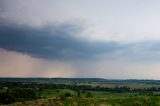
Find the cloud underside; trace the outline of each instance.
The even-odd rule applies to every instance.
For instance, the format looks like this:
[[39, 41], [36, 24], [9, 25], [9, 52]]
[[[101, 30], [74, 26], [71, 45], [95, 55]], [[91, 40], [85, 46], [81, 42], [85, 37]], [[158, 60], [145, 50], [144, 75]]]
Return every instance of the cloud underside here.
[[[82, 59], [105, 58], [105, 57], [110, 58], [135, 58], [141, 60], [158, 60], [160, 56], [159, 55], [160, 48], [159, 47], [159, 22], [157, 18], [160, 15], [156, 13], [159, 6], [157, 1], [151, 2], [153, 3], [150, 12], [148, 6], [152, 3], [148, 1], [146, 2], [143, 1], [145, 5], [143, 5], [142, 1], [114, 1], [110, 1], [102, 0], [102, 2], [92, 1], [92, 4], [90, 5], [91, 0], [85, 2], [86, 5], [83, 5], [84, 2], [71, 0], [67, 2], [63, 1], [55, 1], [49, 0], [45, 1], [31, 0], [26, 1], [24, 0], [16, 0], [12, 1], [4, 0], [0, 0], [0, 48], [25, 54], [35, 57], [39, 58], [52, 59]], [[86, 26], [79, 20], [84, 20], [85, 24], [90, 22], [91, 26]], [[136, 7], [138, 8], [131, 8]]]
[[39, 29], [27, 27], [18, 27], [0, 26], [0, 34], [1, 32], [0, 39], [0, 47], [8, 50], [15, 51], [28, 54], [34, 57], [47, 58], [53, 59], [58, 58], [56, 59], [75, 58], [92, 58], [96, 56], [97, 55], [105, 53], [109, 53], [118, 49], [122, 48], [121, 45], [116, 44], [115, 42], [99, 43], [88, 42], [84, 40], [74, 38], [73, 35], [74, 30], [69, 30], [74, 26], [68, 25], [58, 25], [60, 26], [56, 26], [44, 27]]
[[91, 59], [99, 57], [103, 58], [104, 57], [122, 58], [128, 56], [128, 58], [150, 59], [154, 59], [159, 58], [160, 52], [159, 53], [160, 50], [158, 41], [154, 42], [139, 42], [126, 44], [122, 44], [118, 42], [90, 42], [84, 39], [79, 39], [73, 36], [78, 36], [78, 31], [73, 27], [77, 27], [71, 24], [62, 24], [60, 25], [55, 25], [38, 28], [37, 28], [22, 26], [15, 27], [6, 25], [2, 26], [0, 26], [0, 48], [6, 49], [7, 50], [14, 51], [33, 56], [33, 57], [51, 59], [82, 59]]

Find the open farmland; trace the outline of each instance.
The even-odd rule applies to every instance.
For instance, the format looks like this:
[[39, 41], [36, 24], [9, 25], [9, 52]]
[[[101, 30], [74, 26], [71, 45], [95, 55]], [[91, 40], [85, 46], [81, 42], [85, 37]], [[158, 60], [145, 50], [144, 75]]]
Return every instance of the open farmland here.
[[159, 106], [160, 104], [160, 81], [158, 80], [109, 80], [105, 79], [85, 78], [87, 79], [79, 78], [1, 78], [0, 81], [0, 104], [2, 105], [17, 106], [36, 106], [34, 105], [41, 106], [118, 106], [153, 106]]

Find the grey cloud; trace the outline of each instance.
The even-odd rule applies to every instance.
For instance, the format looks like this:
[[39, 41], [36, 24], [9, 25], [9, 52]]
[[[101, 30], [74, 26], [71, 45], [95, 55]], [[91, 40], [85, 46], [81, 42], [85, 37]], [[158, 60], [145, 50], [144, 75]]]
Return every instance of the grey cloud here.
[[151, 59], [156, 60], [154, 59], [160, 58], [160, 52], [159, 54], [160, 49], [158, 45], [160, 45], [159, 41], [155, 42], [138, 42], [130, 44], [121, 44], [117, 42], [88, 42], [87, 40], [83, 39], [74, 38], [74, 36], [78, 36], [77, 33], [83, 29], [83, 28], [77, 26], [72, 24], [59, 24], [47, 26], [46, 27], [36, 28], [25, 26], [16, 25], [15, 27], [12, 23], [12, 25], [7, 25], [4, 24], [0, 25], [0, 48], [3, 48], [8, 50], [15, 51], [28, 54], [35, 57], [51, 59], [87, 59], [92, 58], [99, 57], [103, 58], [107, 56], [108, 59], [117, 58], [124, 58], [144, 60]]
[[46, 58], [52, 58], [50, 59], [56, 58], [61, 59], [68, 58], [77, 58], [81, 59], [86, 58], [90, 58], [94, 57], [99, 54], [106, 53], [112, 53], [112, 52], [122, 48], [121, 46], [116, 43], [112, 42], [104, 43], [90, 43], [84, 40], [82, 40], [74, 38], [72, 34], [76, 34], [77, 29], [73, 27], [77, 27], [76, 26], [67, 24], [61, 24], [63, 25], [52, 26], [40, 28], [33, 28], [24, 26], [20, 26], [14, 27], [13, 25], [9, 26], [1, 25], [0, 28], [0, 48], [3, 48], [8, 50], [15, 51], [28, 54], [35, 57]]

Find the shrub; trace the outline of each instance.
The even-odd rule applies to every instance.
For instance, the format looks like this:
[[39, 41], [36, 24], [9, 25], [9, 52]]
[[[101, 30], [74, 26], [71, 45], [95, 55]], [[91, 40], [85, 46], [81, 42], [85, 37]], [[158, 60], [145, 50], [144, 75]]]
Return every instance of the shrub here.
[[86, 95], [86, 97], [93, 97], [93, 96], [89, 91]]
[[65, 96], [66, 97], [70, 97], [73, 96], [69, 93], [65, 93], [64, 97]]

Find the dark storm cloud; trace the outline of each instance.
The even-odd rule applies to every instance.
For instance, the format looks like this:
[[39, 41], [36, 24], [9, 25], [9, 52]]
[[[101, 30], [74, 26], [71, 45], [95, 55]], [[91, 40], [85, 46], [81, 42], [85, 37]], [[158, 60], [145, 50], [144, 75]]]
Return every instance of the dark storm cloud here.
[[23, 27], [21, 26], [16, 27], [12, 26], [0, 26], [0, 48], [3, 48], [8, 50], [15, 51], [28, 54], [35, 57], [46, 58], [56, 58], [60, 59], [69, 58], [91, 58], [95, 56], [106, 52], [109, 53], [121, 48], [121, 46], [117, 44], [112, 42], [104, 43], [90, 43], [84, 40], [77, 39], [73, 37], [75, 33], [77, 30], [74, 25], [65, 24], [63, 25], [52, 26], [40, 28]]

